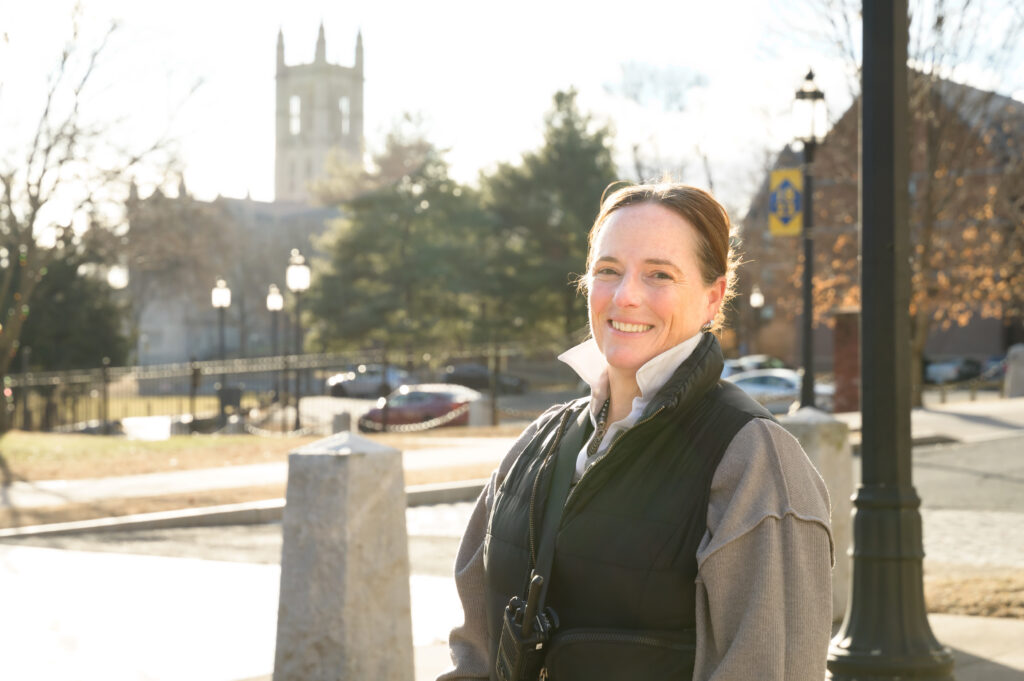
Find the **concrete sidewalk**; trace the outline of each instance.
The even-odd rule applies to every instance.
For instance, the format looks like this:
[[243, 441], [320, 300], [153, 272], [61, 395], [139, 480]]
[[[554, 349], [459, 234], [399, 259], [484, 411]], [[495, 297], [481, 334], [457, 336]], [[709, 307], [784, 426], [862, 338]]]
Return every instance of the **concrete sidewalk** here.
[[[103, 552], [0, 543], [0, 599], [6, 615], [0, 619], [0, 677], [30, 681], [58, 679], [144, 681], [177, 681], [181, 679], [224, 681], [269, 680], [273, 665], [280, 570], [276, 564], [124, 553], [109, 545]], [[410, 579], [416, 681], [429, 681], [448, 666], [447, 631], [461, 620], [453, 579], [439, 574], [437, 561], [423, 561], [423, 551], [412, 551], [412, 544], [425, 539], [421, 532], [434, 532], [437, 518], [445, 509], [426, 509], [429, 529], [412, 509], [409, 519], [412, 575]], [[960, 681], [1024, 681], [1024, 620], [934, 615], [928, 617], [937, 639], [952, 649], [957, 665], [954, 676]], [[451, 533], [461, 517], [439, 523]], [[222, 545], [226, 530], [209, 539]], [[450, 553], [454, 537], [443, 538], [450, 544], [442, 553]]]

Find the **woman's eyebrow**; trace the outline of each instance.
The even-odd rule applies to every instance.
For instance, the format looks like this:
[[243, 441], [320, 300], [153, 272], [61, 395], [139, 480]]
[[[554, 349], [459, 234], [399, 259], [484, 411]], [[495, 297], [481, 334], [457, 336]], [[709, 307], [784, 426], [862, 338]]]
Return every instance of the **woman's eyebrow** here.
[[[644, 264], [651, 265], [666, 266], [679, 271], [679, 268], [676, 264], [669, 260], [660, 258], [649, 258], [644, 260]], [[595, 258], [594, 262], [606, 262], [616, 264], [621, 264], [621, 262], [618, 258], [608, 255], [610, 256], [600, 256]]]

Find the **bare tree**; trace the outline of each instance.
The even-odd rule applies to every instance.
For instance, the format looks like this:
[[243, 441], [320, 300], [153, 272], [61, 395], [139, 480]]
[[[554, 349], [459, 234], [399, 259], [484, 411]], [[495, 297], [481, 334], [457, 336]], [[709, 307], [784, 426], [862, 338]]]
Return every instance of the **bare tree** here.
[[[630, 61], [620, 64], [621, 74], [618, 82], [605, 84], [605, 91], [633, 103], [645, 110], [671, 116], [686, 111], [689, 90], [705, 85], [707, 81], [705, 76], [689, 69], [672, 66], [658, 66], [641, 62]], [[687, 166], [685, 153], [680, 150], [664, 152], [656, 134], [652, 134], [641, 140], [635, 140], [630, 143], [632, 170], [637, 181], [655, 181], [667, 173], [675, 177], [683, 177]], [[694, 148], [709, 184], [711, 177], [707, 156], [697, 143]]]
[[[1024, 15], [1010, 3], [976, 0], [912, 2], [910, 60], [911, 225], [911, 338], [914, 405], [920, 405], [925, 346], [933, 330], [965, 325], [974, 317], [1018, 318], [1022, 315], [1021, 291], [1024, 286], [1021, 197], [1024, 193], [1021, 168], [1024, 139], [1024, 103], [958, 82], [969, 74], [969, 67], [991, 75], [1006, 74], [1024, 36]], [[860, 304], [856, 230], [857, 207], [848, 190], [856, 185], [856, 154], [849, 142], [856, 140], [856, 104], [827, 139], [814, 172], [847, 191], [821, 189], [825, 201], [816, 204], [833, 230], [831, 246], [816, 252], [815, 313], [822, 315], [839, 305]], [[843, 0], [822, 0], [819, 6], [839, 55], [851, 60], [858, 59], [859, 4]]]
[[[106, 240], [121, 220], [123, 198], [127, 190], [127, 179], [144, 163], [168, 163], [166, 136], [135, 149], [117, 143], [120, 120], [101, 121], [90, 109], [92, 89], [117, 24], [112, 24], [93, 45], [80, 34], [82, 15], [78, 9], [72, 17], [72, 32], [50, 75], [33, 131], [26, 138], [0, 153], [0, 351], [0, 376], [6, 373], [17, 348], [23, 325], [31, 311], [36, 287], [50, 265], [90, 243]], [[0, 97], [0, 107], [11, 108], [16, 103]]]

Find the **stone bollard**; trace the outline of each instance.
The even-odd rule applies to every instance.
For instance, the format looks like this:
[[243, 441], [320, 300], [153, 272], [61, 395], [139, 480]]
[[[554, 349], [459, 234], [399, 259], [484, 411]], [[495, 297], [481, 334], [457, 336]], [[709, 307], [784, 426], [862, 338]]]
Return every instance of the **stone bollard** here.
[[829, 493], [832, 511], [831, 519], [836, 562], [833, 572], [833, 620], [838, 621], [844, 617], [849, 596], [851, 573], [851, 559], [849, 554], [852, 538], [852, 520], [853, 468], [848, 426], [830, 415], [813, 408], [802, 408], [793, 414], [780, 417], [779, 421], [799, 442], [813, 464], [822, 476]]
[[482, 395], [479, 398], [471, 400], [469, 404], [469, 426], [487, 426], [492, 425], [492, 401], [490, 397]]
[[1024, 344], [1015, 344], [1009, 348], [1006, 361], [1007, 362], [1006, 371], [1004, 382], [1004, 397], [1010, 398], [1024, 396]]
[[334, 414], [332, 418], [332, 428], [331, 432], [334, 434], [352, 430], [352, 414], [349, 412], [340, 412]]
[[414, 676], [404, 484], [401, 452], [350, 433], [341, 433], [290, 452], [285, 506], [282, 522], [283, 539], [280, 596], [273, 681], [336, 681], [340, 679], [389, 679], [411, 681]]

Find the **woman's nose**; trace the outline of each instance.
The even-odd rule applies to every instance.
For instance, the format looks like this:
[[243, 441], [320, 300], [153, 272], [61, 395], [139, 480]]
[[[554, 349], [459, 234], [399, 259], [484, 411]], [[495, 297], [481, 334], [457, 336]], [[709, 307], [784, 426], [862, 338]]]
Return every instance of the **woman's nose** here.
[[615, 291], [614, 298], [615, 304], [620, 307], [629, 307], [638, 305], [642, 297], [642, 284], [637, 277], [631, 275], [627, 275], [622, 277]]

